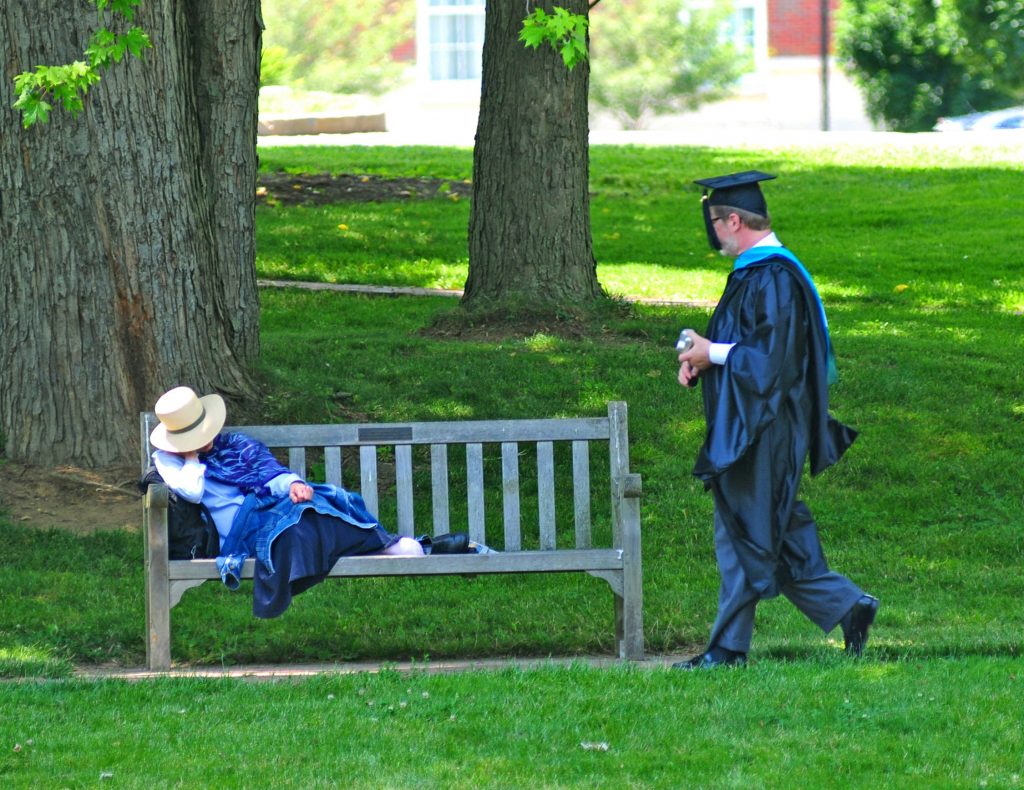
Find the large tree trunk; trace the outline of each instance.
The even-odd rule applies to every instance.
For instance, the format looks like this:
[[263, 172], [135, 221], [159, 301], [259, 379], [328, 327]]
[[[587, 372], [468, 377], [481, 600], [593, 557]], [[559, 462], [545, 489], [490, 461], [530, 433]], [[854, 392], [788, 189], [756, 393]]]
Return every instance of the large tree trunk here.
[[[568, 71], [558, 54], [545, 44], [539, 50], [527, 50], [517, 38], [526, 9], [518, 2], [489, 2], [486, 9], [482, 93], [474, 154], [473, 193], [469, 231], [469, 274], [462, 303], [473, 306], [497, 302], [527, 302], [533, 305], [562, 305], [585, 302], [600, 296], [590, 230], [587, 96], [589, 69], [587, 61]], [[587, 14], [588, 0], [559, 0], [558, 4], [577, 14]], [[532, 3], [551, 12], [553, 1]]]
[[137, 458], [137, 412], [151, 407], [160, 393], [179, 383], [245, 400], [255, 392], [248, 366], [258, 353], [258, 308], [253, 249], [256, 113], [260, 31], [259, 0], [210, 3], [146, 0], [136, 19], [155, 43], [142, 62], [132, 59], [113, 66], [87, 96], [85, 111], [76, 119], [55, 108], [49, 124], [23, 130], [15, 110], [12, 77], [41, 63], [54, 64], [80, 59], [96, 20], [96, 8], [83, 0], [41, 0], [0, 5], [0, 424], [9, 457], [39, 464], [68, 463], [95, 466], [124, 463]]

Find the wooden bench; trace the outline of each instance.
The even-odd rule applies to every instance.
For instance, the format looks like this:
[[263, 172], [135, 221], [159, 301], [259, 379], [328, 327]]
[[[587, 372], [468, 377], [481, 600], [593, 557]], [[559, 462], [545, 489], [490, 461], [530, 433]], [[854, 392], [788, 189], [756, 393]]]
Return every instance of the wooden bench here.
[[[634, 660], [643, 658], [640, 509], [641, 477], [629, 471], [627, 404], [613, 401], [606, 417], [590, 418], [319, 425], [237, 426], [224, 429], [243, 432], [270, 447], [297, 474], [316, 479], [343, 486], [343, 459], [345, 488], [360, 491], [370, 511], [378, 514], [388, 530], [406, 536], [467, 530], [472, 540], [494, 547], [500, 553], [417, 557], [346, 557], [339, 560], [328, 575], [337, 577], [448, 575], [507, 573], [584, 572], [607, 581], [612, 590], [619, 657]], [[161, 484], [150, 486], [144, 500], [147, 666], [155, 671], [171, 668], [170, 612], [186, 590], [220, 576], [214, 559], [170, 561], [167, 549], [168, 488]], [[602, 520], [592, 519], [591, 456], [607, 455], [610, 507]], [[149, 436], [157, 421], [154, 414], [141, 414], [142, 470], [151, 464]], [[492, 502], [491, 517], [496, 519], [498, 501], [503, 515], [501, 528], [487, 529], [485, 502]], [[393, 523], [381, 511], [380, 488], [394, 492], [395, 500], [382, 503], [395, 512]], [[520, 486], [520, 459], [525, 469], [536, 472], [536, 485]], [[243, 578], [253, 577], [254, 559], [244, 565]], [[500, 480], [495, 470], [485, 476], [485, 456], [490, 468], [500, 466]], [[417, 512], [415, 495], [418, 488], [423, 491]], [[448, 492], [457, 487], [461, 495], [453, 499]], [[419, 523], [430, 518], [430, 530]]]

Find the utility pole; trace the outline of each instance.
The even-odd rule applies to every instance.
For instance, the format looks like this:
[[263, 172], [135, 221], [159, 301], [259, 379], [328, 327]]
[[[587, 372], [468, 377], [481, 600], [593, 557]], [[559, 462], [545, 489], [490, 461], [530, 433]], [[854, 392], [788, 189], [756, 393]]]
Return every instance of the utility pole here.
[[829, 23], [829, 0], [820, 0], [821, 35], [820, 42], [820, 50], [821, 62], [820, 66], [821, 84], [821, 130], [826, 132], [830, 130], [829, 81], [829, 52], [830, 46]]

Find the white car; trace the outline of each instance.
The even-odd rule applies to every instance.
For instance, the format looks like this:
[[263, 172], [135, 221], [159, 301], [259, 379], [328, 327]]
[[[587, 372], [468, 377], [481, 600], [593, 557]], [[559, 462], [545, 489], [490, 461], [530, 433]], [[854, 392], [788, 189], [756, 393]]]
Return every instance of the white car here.
[[938, 131], [975, 131], [1008, 130], [1024, 131], [1024, 107], [1015, 107], [984, 112], [979, 112], [961, 116], [946, 118], [940, 118], [933, 130]]

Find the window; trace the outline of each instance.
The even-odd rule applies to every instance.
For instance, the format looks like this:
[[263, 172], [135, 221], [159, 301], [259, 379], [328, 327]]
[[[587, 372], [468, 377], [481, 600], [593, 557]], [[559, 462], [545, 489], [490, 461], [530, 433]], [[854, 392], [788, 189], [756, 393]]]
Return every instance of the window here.
[[724, 38], [732, 43], [740, 52], [753, 53], [756, 47], [755, 9], [751, 6], [737, 5], [733, 13], [728, 19], [725, 25]]
[[740, 80], [739, 87], [741, 93], [757, 93], [764, 90], [768, 67], [768, 40], [767, 7], [766, 0], [735, 0], [732, 13], [725, 23], [722, 35], [724, 39], [732, 43], [739, 52], [749, 54], [753, 59], [753, 71], [742, 76]]
[[[767, 67], [768, 49], [767, 0], [734, 0], [730, 4], [732, 11], [722, 26], [720, 34], [722, 40], [733, 44], [739, 52], [753, 57], [754, 72], [741, 78], [741, 86], [749, 88], [759, 81]], [[723, 0], [692, 0], [687, 7], [699, 12], [700, 8], [710, 8], [718, 5]]]
[[478, 85], [481, 76], [482, 51], [484, 31], [485, 0], [419, 0], [417, 19], [417, 61], [423, 77], [430, 82], [470, 82]]

